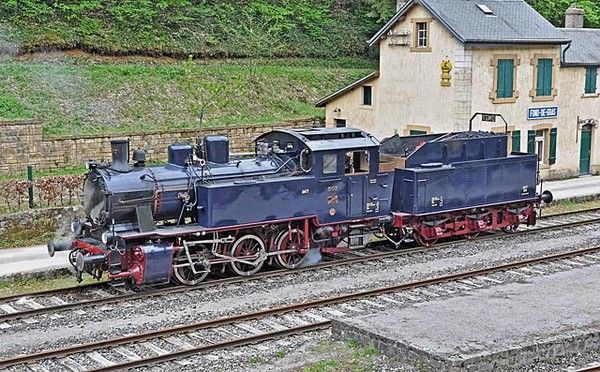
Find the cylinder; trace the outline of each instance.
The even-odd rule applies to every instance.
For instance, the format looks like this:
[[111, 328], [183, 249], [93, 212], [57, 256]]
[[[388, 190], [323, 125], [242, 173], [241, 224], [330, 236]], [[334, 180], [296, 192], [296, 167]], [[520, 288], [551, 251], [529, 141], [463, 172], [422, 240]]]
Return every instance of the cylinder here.
[[54, 256], [55, 252], [71, 250], [73, 245], [73, 241], [58, 241], [56, 242], [50, 242], [47, 244], [47, 248], [49, 256], [52, 257]]

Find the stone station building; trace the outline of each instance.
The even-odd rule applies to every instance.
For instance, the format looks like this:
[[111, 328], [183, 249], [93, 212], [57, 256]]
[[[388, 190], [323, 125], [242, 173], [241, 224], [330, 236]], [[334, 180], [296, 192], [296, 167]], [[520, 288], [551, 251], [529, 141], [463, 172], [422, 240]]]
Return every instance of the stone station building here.
[[[395, 16], [369, 40], [369, 46], [379, 46], [380, 60], [378, 70], [320, 100], [317, 106], [326, 108], [326, 125], [359, 127], [382, 139], [397, 133], [405, 135], [467, 130], [473, 112], [499, 113], [508, 121], [509, 150], [539, 153], [542, 178], [559, 178], [600, 172], [600, 134], [596, 129], [600, 116], [600, 101], [597, 75], [600, 64], [600, 30], [583, 28], [583, 10], [571, 7], [566, 12], [566, 29], [556, 28], [522, 0], [411, 0], [400, 3]], [[504, 124], [498, 119], [494, 122], [475, 121], [473, 129], [504, 131]]]

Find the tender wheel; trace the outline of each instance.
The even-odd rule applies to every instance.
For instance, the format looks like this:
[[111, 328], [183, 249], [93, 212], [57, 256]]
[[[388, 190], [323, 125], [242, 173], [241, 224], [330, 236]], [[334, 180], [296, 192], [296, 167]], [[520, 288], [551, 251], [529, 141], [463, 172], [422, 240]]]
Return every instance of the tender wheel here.
[[306, 253], [302, 254], [298, 252], [304, 246], [304, 232], [297, 229], [286, 229], [280, 233], [276, 240], [276, 247], [277, 251], [286, 251], [293, 250], [297, 252], [284, 253], [276, 255], [275, 258], [276, 264], [280, 267], [290, 269], [297, 268], [304, 260]]
[[519, 226], [518, 222], [517, 224], [513, 224], [506, 227], [502, 228], [503, 231], [507, 233], [513, 233], [517, 231]]
[[414, 237], [415, 241], [419, 244], [418, 245], [425, 247], [431, 247], [437, 243], [438, 239], [425, 240], [423, 236], [420, 233], [416, 232], [415, 231]]
[[[191, 266], [187, 265], [188, 266], [174, 267], [181, 264], [189, 263], [187, 256], [184, 250], [180, 250], [175, 256], [173, 261], [174, 266], [173, 272], [175, 280], [181, 284], [186, 285], [196, 285], [205, 279], [210, 272], [210, 266], [201, 262], [194, 262], [196, 272], [195, 274]], [[195, 259], [202, 260], [199, 254], [192, 254], [192, 259], [197, 258]]]
[[246, 261], [248, 263], [240, 262], [231, 262], [231, 269], [237, 274], [241, 276], [246, 276], [253, 275], [261, 269], [265, 261], [266, 256], [265, 253], [265, 244], [258, 236], [251, 234], [243, 236], [236, 240], [231, 249], [230, 255], [235, 258]]

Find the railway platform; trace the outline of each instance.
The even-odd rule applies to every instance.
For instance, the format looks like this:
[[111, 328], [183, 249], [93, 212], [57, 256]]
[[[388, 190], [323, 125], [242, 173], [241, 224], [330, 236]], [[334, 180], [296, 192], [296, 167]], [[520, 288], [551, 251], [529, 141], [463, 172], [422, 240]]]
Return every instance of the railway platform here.
[[576, 201], [584, 199], [588, 199], [600, 197], [600, 176], [585, 176], [581, 177], [563, 180], [551, 181], [547, 181], [543, 182], [543, 190], [550, 190], [553, 194], [555, 200], [564, 200], [571, 199]]
[[[47, 254], [46, 246], [41, 245], [32, 247], [3, 249], [0, 250], [0, 278], [18, 277], [22, 276], [26, 277], [40, 275], [50, 276], [71, 269], [67, 261], [67, 252], [57, 252], [55, 257], [51, 258]], [[564, 180], [544, 182], [543, 188], [549, 190], [553, 193], [555, 200], [562, 200], [569, 199], [580, 200], [600, 197], [600, 176], [590, 176]]]
[[49, 257], [47, 253], [47, 249], [45, 245], [38, 246], [4, 249], [0, 250], [0, 279], [12, 277], [21, 277], [50, 276], [69, 271], [68, 256], [69, 252], [56, 252], [55, 257]]
[[556, 357], [573, 355], [597, 348], [600, 343], [600, 326], [597, 321], [600, 311], [600, 273], [595, 265], [572, 270], [523, 279], [519, 282], [508, 283], [475, 290], [454, 297], [431, 300], [411, 306], [390, 309], [367, 315], [333, 322], [333, 332], [336, 337], [357, 339], [364, 344], [370, 344], [405, 363], [430, 370], [466, 371], [508, 369], [543, 361], [551, 361]]

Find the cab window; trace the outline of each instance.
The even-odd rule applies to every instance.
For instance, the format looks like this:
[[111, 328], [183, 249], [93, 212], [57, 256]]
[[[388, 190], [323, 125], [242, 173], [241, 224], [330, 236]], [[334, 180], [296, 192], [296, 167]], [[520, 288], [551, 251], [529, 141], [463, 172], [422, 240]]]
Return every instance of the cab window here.
[[337, 172], [337, 154], [324, 154], [323, 157], [323, 174], [333, 174]]
[[363, 173], [367, 173], [369, 170], [369, 160], [367, 151], [352, 151], [352, 152], [346, 152], [345, 174]]

